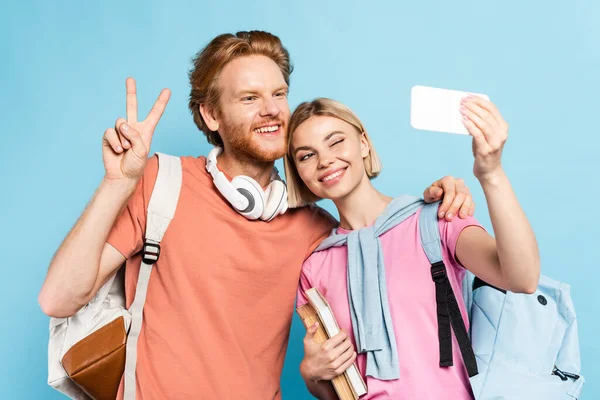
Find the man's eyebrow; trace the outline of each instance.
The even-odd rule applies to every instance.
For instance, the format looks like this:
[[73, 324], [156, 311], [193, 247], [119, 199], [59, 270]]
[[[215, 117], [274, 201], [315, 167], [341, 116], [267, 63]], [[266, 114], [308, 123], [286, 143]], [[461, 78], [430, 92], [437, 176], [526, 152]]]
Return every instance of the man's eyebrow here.
[[[261, 90], [254, 88], [246, 88], [248, 89], [243, 89], [236, 92], [234, 93], [235, 97], [241, 97], [245, 95], [260, 95]], [[286, 84], [283, 85], [278, 87], [273, 91], [276, 92], [281, 91], [283, 90], [287, 92], [289, 91], [289, 86]]]
[[258, 95], [258, 91], [254, 89], [244, 89], [235, 93], [235, 97], [242, 97], [248, 95]]

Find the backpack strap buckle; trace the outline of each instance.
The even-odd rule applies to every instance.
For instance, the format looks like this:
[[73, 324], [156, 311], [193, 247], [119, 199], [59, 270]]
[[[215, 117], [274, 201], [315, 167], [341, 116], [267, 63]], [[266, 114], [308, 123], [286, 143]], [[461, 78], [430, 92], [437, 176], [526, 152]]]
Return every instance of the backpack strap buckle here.
[[143, 246], [142, 257], [143, 262], [150, 265], [155, 263], [158, 261], [160, 254], [160, 245], [157, 243], [146, 239]]
[[431, 265], [431, 274], [432, 278], [435, 283], [441, 283], [445, 282], [447, 278], [447, 274], [445, 266], [442, 260]]

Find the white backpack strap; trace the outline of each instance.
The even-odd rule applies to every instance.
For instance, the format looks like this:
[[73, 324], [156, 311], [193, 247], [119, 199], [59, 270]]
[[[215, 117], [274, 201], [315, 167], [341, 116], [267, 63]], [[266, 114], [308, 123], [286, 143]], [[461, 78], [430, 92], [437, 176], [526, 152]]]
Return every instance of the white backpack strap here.
[[136, 380], [135, 376], [137, 359], [137, 344], [142, 322], [143, 310], [150, 276], [154, 263], [158, 260], [160, 253], [160, 243], [175, 212], [182, 184], [182, 171], [180, 158], [156, 152], [159, 158], [158, 163], [158, 174], [148, 207], [145, 241], [142, 252], [142, 261], [134, 301], [130, 308], [132, 319], [126, 346], [126, 359], [124, 375], [124, 400], [134, 400], [136, 396]]

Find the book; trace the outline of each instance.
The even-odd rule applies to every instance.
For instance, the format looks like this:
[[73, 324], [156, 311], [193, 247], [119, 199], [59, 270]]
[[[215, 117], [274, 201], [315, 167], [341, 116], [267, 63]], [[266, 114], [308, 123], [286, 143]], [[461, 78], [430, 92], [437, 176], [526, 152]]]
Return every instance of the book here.
[[[298, 308], [297, 311], [304, 325], [307, 329], [316, 322], [319, 322], [319, 326], [313, 338], [318, 343], [322, 343], [340, 332], [339, 326], [327, 301], [316, 288], [312, 288], [305, 291], [309, 303]], [[336, 392], [340, 400], [358, 400], [359, 397], [367, 393], [367, 388], [354, 362], [344, 373], [336, 377], [331, 381]]]

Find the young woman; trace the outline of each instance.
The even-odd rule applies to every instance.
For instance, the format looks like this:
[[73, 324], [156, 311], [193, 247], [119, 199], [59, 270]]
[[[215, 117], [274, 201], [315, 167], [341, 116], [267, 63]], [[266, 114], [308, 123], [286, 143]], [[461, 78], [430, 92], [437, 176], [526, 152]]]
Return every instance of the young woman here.
[[[298, 293], [298, 307], [306, 303], [305, 290], [315, 286], [326, 297], [343, 332], [320, 345], [311, 340], [317, 326], [310, 327], [304, 340], [305, 354], [300, 369], [309, 391], [319, 399], [336, 398], [329, 380], [346, 370], [355, 359], [369, 391], [362, 399], [472, 399], [468, 375], [455, 339], [452, 354], [455, 366], [440, 367], [435, 285], [431, 277], [430, 264], [421, 246], [418, 229], [419, 203], [406, 202], [407, 197], [393, 199], [376, 190], [370, 180], [379, 174], [381, 165], [371, 141], [358, 117], [340, 102], [321, 98], [300, 105], [292, 115], [289, 128], [289, 150], [285, 159], [290, 206], [299, 206], [323, 198], [332, 199], [338, 210], [341, 221], [335, 237], [347, 237], [347, 242], [316, 251], [304, 262]], [[460, 288], [466, 269], [491, 285], [515, 292], [532, 293], [536, 289], [540, 271], [539, 255], [534, 234], [502, 168], [501, 161], [502, 148], [507, 138], [508, 126], [494, 104], [477, 97], [466, 97], [462, 102], [460, 111], [465, 125], [473, 138], [474, 174], [480, 183], [486, 198], [495, 237], [490, 236], [473, 217], [438, 220], [448, 279], [456, 296], [463, 319], [467, 321]], [[412, 207], [418, 209], [401, 222], [391, 222], [390, 216]], [[378, 227], [385, 223], [395, 225], [379, 235]]]

